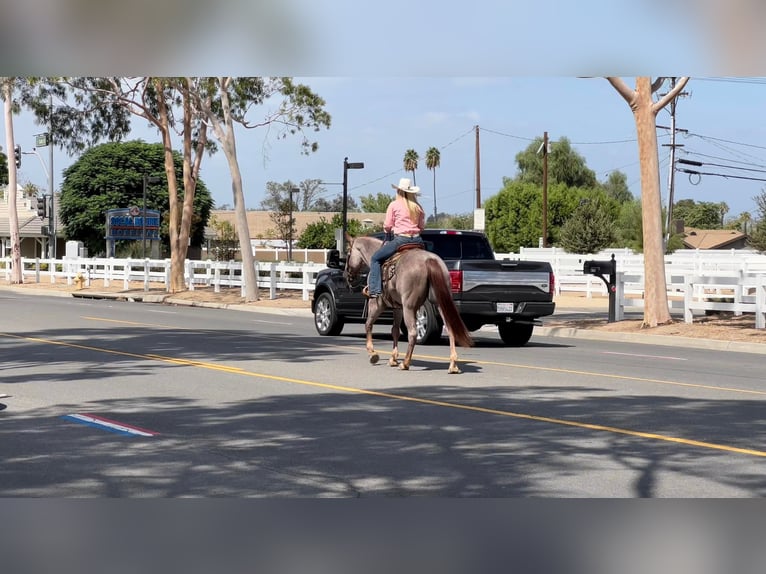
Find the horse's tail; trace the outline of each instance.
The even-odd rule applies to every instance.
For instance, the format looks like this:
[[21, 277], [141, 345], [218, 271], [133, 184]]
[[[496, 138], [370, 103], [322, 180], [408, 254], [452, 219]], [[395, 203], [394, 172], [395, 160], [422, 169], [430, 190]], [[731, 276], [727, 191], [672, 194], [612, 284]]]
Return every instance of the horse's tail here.
[[426, 260], [426, 265], [428, 272], [428, 277], [430, 285], [436, 298], [437, 304], [449, 329], [454, 336], [456, 344], [462, 347], [470, 347], [474, 344], [471, 336], [461, 317], [452, 297], [448, 281], [445, 280], [445, 271], [443, 262], [434, 258]]

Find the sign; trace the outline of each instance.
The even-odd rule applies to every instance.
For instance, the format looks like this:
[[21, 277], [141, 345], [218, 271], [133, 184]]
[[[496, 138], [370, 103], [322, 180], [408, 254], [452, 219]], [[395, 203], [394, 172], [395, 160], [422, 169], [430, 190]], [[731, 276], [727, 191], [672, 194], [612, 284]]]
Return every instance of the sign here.
[[113, 240], [117, 239], [128, 240], [141, 240], [145, 238], [151, 240], [160, 240], [160, 212], [157, 210], [146, 210], [145, 216], [140, 209], [136, 207], [130, 208], [107, 210], [107, 220], [106, 239]]
[[36, 147], [46, 147], [49, 143], [49, 133], [43, 133], [41, 134], [35, 134], [35, 143]]

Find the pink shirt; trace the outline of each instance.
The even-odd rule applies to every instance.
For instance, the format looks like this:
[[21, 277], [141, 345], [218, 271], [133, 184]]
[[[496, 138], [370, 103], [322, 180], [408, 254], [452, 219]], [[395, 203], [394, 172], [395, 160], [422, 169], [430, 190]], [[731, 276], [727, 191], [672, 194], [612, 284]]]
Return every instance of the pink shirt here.
[[406, 205], [403, 201], [394, 200], [388, 206], [383, 226], [386, 232], [391, 231], [395, 234], [418, 235], [424, 227], [425, 223], [425, 218], [423, 210], [421, 209], [418, 221], [414, 222], [411, 217]]

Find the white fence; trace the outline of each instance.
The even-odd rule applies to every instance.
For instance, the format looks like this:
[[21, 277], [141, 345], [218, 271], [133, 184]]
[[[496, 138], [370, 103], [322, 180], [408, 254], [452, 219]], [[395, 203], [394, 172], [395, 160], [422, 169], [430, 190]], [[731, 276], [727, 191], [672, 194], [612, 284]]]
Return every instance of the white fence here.
[[[692, 321], [694, 311], [731, 311], [737, 314], [752, 313], [756, 315], [756, 328], [766, 328], [766, 286], [766, 256], [743, 250], [681, 250], [665, 257], [667, 293], [671, 309], [682, 310], [686, 321]], [[625, 311], [643, 310], [644, 275], [643, 256], [624, 249], [603, 251], [594, 255], [571, 254], [556, 248], [522, 249], [519, 254], [497, 254], [498, 258], [549, 261], [556, 277], [556, 295], [568, 291], [583, 293], [588, 297], [608, 295], [607, 287], [599, 277], [582, 273], [585, 260], [609, 260], [614, 253], [617, 266], [616, 319], [623, 320]], [[131, 282], [141, 282], [148, 291], [150, 284], [161, 284], [168, 288], [170, 281], [170, 260], [95, 258], [73, 258], [57, 260], [23, 258], [24, 278], [33, 277], [35, 282], [65, 281], [71, 285], [80, 276], [88, 286], [92, 280], [103, 280], [106, 287], [113, 282], [122, 282], [126, 290]], [[308, 301], [318, 272], [327, 267], [322, 263], [256, 262], [259, 287], [270, 289], [270, 298], [276, 298], [278, 290], [301, 290], [303, 299]], [[185, 265], [186, 288], [213, 287], [216, 292], [223, 287], [244, 289], [241, 262], [199, 261], [186, 260]], [[10, 281], [10, 258], [0, 259], [0, 269], [4, 269], [6, 278]]]
[[[35, 283], [63, 281], [70, 285], [81, 279], [87, 287], [95, 280], [102, 280], [105, 287], [121, 282], [127, 290], [132, 282], [141, 282], [145, 290], [149, 290], [151, 284], [162, 284], [167, 291], [170, 284], [170, 260], [97, 258], [68, 258], [56, 260], [37, 258], [22, 258], [23, 273], [26, 280], [32, 277]], [[318, 263], [256, 262], [255, 267], [259, 288], [269, 288], [271, 298], [276, 298], [279, 290], [301, 290], [303, 300], [308, 300], [316, 279], [316, 274], [327, 266]], [[242, 279], [242, 263], [231, 261], [199, 261], [185, 260], [184, 277], [187, 289], [192, 290], [199, 287], [212, 287], [216, 293], [222, 288], [240, 288], [244, 296], [244, 283]], [[6, 280], [10, 280], [10, 258], [0, 259], [0, 265], [4, 268]]]

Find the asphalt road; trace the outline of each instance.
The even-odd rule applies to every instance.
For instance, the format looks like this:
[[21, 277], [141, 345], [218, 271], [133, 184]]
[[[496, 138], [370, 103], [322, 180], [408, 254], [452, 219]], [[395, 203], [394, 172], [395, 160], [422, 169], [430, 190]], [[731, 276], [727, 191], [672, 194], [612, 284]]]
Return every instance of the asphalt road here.
[[387, 325], [375, 330], [382, 361], [370, 366], [365, 352], [362, 325], [348, 325], [340, 337], [318, 337], [308, 316], [94, 300], [76, 300], [0, 292], [0, 396], [0, 458], [0, 497], [403, 497], [763, 497], [766, 493], [766, 393], [761, 356], [745, 353], [537, 336], [524, 348], [504, 348], [495, 332], [485, 329], [476, 334], [477, 346], [460, 350], [462, 375], [447, 375], [448, 345], [417, 348], [412, 370], [405, 372], [385, 365], [390, 344]]

